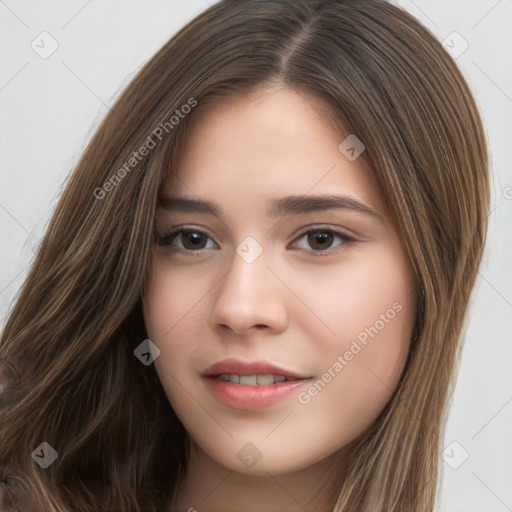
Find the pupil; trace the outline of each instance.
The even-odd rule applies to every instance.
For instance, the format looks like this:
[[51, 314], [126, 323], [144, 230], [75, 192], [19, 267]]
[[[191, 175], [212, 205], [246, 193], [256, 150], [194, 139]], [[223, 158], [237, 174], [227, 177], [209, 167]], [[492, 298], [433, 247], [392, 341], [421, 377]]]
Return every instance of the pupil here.
[[[184, 245], [186, 248], [190, 248], [194, 249], [201, 248], [203, 247], [201, 247], [204, 242], [205, 235], [195, 232], [187, 232], [189, 233], [185, 233], [185, 241]], [[191, 243], [191, 247], [187, 247], [187, 243]]]
[[317, 232], [311, 233], [308, 237], [308, 241], [312, 248], [323, 249], [330, 246], [332, 242], [332, 234], [324, 232]]

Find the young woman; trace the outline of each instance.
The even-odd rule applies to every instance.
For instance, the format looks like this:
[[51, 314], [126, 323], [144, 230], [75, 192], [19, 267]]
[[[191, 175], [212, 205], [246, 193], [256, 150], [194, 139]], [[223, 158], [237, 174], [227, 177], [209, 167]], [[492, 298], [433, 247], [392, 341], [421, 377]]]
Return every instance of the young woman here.
[[158, 52], [131, 83], [98, 129], [67, 185], [33, 265], [5, 327], [0, 344], [3, 391], [0, 395], [0, 487], [12, 509], [60, 511], [299, 511], [431, 512], [434, 507], [444, 426], [468, 304], [484, 246], [489, 202], [488, 157], [482, 124], [474, 100], [458, 68], [435, 38], [408, 13], [382, 0], [222, 0], [191, 22]]

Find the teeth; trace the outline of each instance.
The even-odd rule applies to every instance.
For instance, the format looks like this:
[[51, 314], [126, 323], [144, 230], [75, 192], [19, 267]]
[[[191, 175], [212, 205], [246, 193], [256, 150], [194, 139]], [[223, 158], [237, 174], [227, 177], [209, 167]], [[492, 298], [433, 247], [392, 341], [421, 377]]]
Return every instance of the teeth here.
[[288, 378], [284, 376], [278, 375], [267, 374], [259, 375], [254, 375], [222, 374], [217, 377], [218, 380], [227, 381], [238, 384], [242, 385], [253, 386], [262, 386], [274, 384], [279, 383], [290, 380], [297, 380], [293, 378]]
[[244, 376], [241, 375], [239, 378], [239, 384], [244, 385], [254, 386], [257, 385], [257, 377], [256, 375], [252, 375]]
[[270, 385], [274, 383], [274, 378], [273, 376], [269, 374], [264, 374], [266, 375], [258, 375], [256, 379], [257, 381], [257, 385], [261, 386], [264, 385]]

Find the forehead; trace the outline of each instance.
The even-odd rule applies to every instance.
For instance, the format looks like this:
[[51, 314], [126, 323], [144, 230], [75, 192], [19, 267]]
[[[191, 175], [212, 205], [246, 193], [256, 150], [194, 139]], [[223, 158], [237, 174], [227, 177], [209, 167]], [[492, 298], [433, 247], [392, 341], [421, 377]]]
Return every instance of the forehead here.
[[198, 108], [194, 114], [184, 149], [176, 167], [164, 182], [163, 191], [167, 194], [196, 195], [202, 198], [215, 197], [224, 202], [235, 195], [243, 203], [260, 202], [272, 197], [283, 195], [302, 195], [310, 193], [327, 194], [349, 194], [379, 209], [383, 207], [379, 192], [370, 168], [364, 159], [360, 157], [351, 162], [338, 147], [351, 134], [335, 129], [312, 98], [283, 87], [275, 87], [257, 91], [249, 95], [230, 99], [217, 104]]

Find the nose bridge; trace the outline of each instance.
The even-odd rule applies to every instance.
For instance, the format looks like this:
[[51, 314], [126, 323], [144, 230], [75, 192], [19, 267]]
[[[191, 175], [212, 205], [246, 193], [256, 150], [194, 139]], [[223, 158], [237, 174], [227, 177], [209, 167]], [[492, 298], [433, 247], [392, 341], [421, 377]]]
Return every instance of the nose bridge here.
[[239, 253], [241, 245], [237, 249], [237, 254], [234, 255], [230, 272], [227, 274], [222, 291], [223, 298], [232, 299], [237, 299], [240, 305], [245, 308], [253, 302], [257, 302], [265, 298], [265, 295], [269, 295], [271, 286], [269, 282], [269, 274], [271, 274], [267, 267], [267, 255], [262, 253], [257, 256], [250, 250], [241, 256]]
[[267, 267], [269, 254], [268, 250], [265, 250], [262, 244], [252, 236], [247, 236], [236, 246], [236, 250], [233, 257], [231, 270], [227, 277], [230, 282], [229, 284], [234, 285], [234, 290], [238, 289], [242, 292], [245, 290], [254, 292], [258, 289], [258, 284], [265, 284], [268, 286], [266, 274], [270, 273]]
[[276, 329], [281, 329], [286, 321], [286, 309], [282, 296], [277, 289], [277, 282], [275, 277], [268, 267], [268, 254], [259, 243], [248, 237], [238, 245], [234, 255], [231, 268], [221, 283], [221, 287], [215, 300], [212, 315], [214, 323], [228, 325], [234, 332], [241, 332], [254, 326], [267, 326]]

